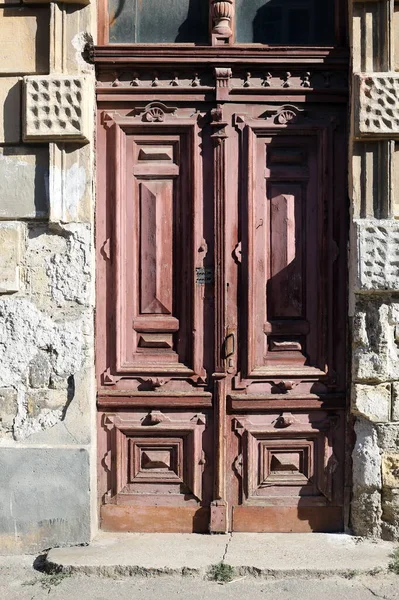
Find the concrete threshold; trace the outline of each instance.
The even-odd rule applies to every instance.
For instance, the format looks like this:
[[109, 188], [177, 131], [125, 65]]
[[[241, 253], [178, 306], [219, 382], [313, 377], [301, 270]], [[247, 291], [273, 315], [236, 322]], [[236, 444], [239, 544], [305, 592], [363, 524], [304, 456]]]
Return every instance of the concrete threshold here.
[[89, 546], [50, 549], [46, 557], [45, 568], [50, 571], [75, 572], [108, 576], [119, 575], [133, 576], [182, 575], [208, 577], [213, 566], [222, 562], [233, 567], [234, 576], [279, 577], [292, 577], [337, 576], [352, 577], [359, 574], [384, 572], [388, 570], [391, 555], [396, 545], [390, 542], [369, 540], [342, 534], [269, 534], [235, 533], [226, 535], [171, 534], [108, 533], [101, 531]]

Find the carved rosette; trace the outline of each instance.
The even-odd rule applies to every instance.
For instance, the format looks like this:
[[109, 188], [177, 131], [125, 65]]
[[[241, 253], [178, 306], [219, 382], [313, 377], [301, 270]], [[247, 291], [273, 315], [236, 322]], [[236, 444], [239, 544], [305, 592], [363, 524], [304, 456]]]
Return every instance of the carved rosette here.
[[211, 11], [213, 24], [212, 33], [216, 40], [221, 39], [230, 39], [232, 36], [232, 29], [231, 24], [234, 12], [233, 5], [233, 0], [212, 0]]

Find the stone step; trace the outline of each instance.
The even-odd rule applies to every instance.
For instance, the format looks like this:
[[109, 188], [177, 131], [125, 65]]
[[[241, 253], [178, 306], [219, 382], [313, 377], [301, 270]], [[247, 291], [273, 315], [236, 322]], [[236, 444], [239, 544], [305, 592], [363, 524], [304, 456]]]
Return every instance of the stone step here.
[[53, 548], [48, 552], [45, 565], [46, 569], [67, 572], [80, 572], [85, 574], [120, 575], [188, 575], [206, 577], [213, 566], [222, 562], [233, 567], [235, 576], [249, 575], [268, 577], [286, 576], [305, 577], [336, 575], [349, 577], [364, 573], [375, 573], [387, 571], [395, 545], [390, 542], [368, 540], [344, 534], [269, 534], [235, 533], [226, 535], [171, 534], [110, 533], [102, 532], [88, 546]]

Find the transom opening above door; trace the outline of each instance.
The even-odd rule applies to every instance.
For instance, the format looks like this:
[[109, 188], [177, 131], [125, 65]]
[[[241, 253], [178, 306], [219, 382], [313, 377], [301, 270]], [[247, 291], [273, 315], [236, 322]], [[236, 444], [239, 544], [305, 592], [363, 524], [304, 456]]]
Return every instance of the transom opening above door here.
[[139, 0], [103, 0], [100, 19], [100, 43], [119, 44], [187, 44], [198, 45], [251, 44], [297, 46], [342, 46], [343, 11], [345, 0]]

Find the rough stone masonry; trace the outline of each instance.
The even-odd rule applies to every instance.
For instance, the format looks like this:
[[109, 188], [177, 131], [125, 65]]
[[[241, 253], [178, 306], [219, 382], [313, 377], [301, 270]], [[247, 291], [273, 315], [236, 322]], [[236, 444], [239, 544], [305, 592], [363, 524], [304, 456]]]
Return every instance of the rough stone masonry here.
[[0, 545], [2, 553], [37, 552], [47, 547], [88, 542], [95, 531], [95, 480], [96, 476], [95, 433], [94, 333], [93, 324], [94, 300], [93, 226], [94, 192], [94, 110], [94, 69], [84, 60], [84, 46], [94, 31], [96, 6], [87, 5], [29, 3], [10, 8], [0, 1], [0, 28], [2, 32], [0, 75], [1, 124], [0, 129], [0, 421]]

